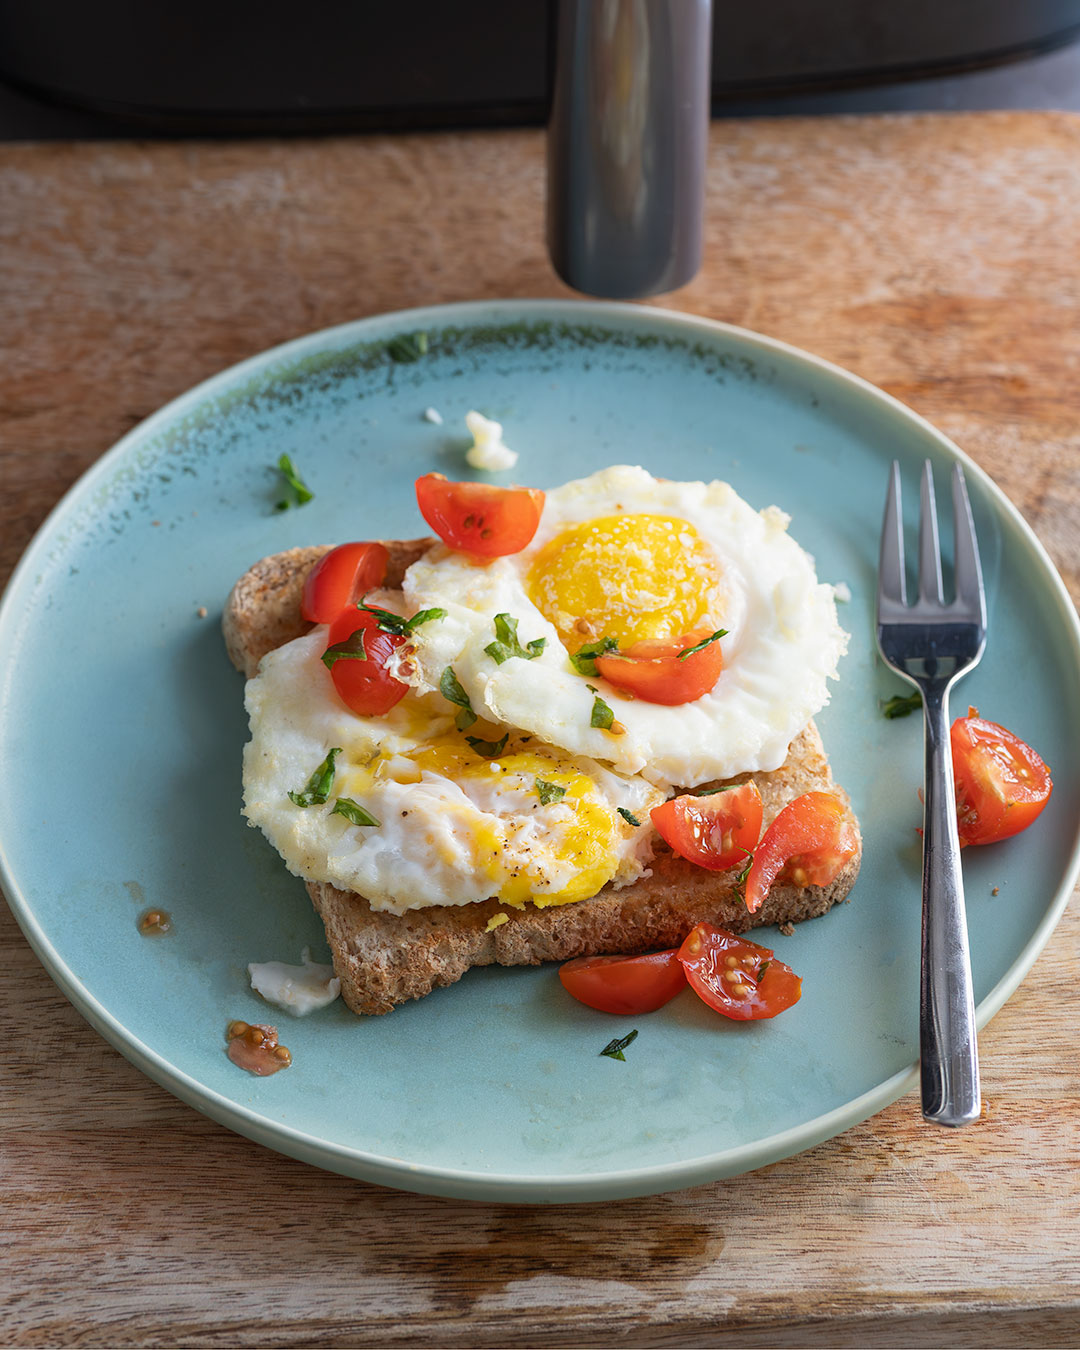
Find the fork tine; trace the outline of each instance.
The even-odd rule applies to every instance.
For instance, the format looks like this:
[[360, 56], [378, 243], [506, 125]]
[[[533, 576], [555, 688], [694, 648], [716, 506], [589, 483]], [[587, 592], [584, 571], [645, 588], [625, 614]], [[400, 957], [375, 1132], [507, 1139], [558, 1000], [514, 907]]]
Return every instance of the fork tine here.
[[955, 586], [957, 603], [968, 611], [978, 614], [979, 621], [985, 628], [986, 620], [985, 600], [977, 538], [963, 471], [957, 463], [953, 469], [952, 489], [955, 543]]
[[900, 470], [898, 461], [893, 461], [886, 502], [880, 545], [879, 570], [879, 597], [906, 606], [907, 602], [903, 534]]
[[921, 488], [921, 508], [919, 532], [919, 601], [943, 605], [943, 587], [933, 474], [931, 464], [928, 459], [924, 464]]

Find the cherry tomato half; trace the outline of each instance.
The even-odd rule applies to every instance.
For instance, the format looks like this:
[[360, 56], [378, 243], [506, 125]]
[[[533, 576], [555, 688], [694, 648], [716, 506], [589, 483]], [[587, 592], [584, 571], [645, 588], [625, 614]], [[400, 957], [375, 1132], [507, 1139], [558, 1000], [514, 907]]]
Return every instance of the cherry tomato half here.
[[635, 956], [607, 955], [580, 957], [566, 963], [560, 968], [559, 977], [563, 985], [574, 998], [590, 1007], [606, 1012], [629, 1015], [653, 1011], [667, 1003], [685, 987], [686, 975], [674, 949]]
[[839, 798], [830, 793], [812, 792], [796, 798], [781, 810], [765, 832], [755, 850], [745, 889], [746, 908], [751, 914], [760, 908], [774, 882], [782, 876], [802, 885], [829, 885], [858, 850], [857, 837]]
[[673, 640], [648, 640], [639, 642], [616, 654], [596, 657], [596, 670], [614, 686], [648, 702], [672, 706], [696, 700], [715, 686], [723, 668], [723, 659], [719, 641], [712, 641], [684, 657], [679, 655], [710, 637], [710, 630], [702, 629]]
[[955, 780], [957, 812], [960, 838], [964, 844], [986, 844], [1010, 837], [1029, 826], [1049, 800], [1053, 786], [1048, 767], [1037, 753], [1015, 735], [999, 725], [979, 717], [976, 709], [970, 707], [969, 716], [954, 721], [950, 735]]
[[690, 932], [677, 953], [692, 988], [711, 1007], [727, 1017], [738, 1020], [759, 1020], [773, 1017], [798, 1001], [801, 996], [801, 979], [784, 963], [775, 959], [772, 951], [722, 929], [701, 922]]
[[677, 854], [694, 864], [712, 870], [724, 870], [744, 861], [753, 851], [760, 835], [763, 812], [762, 800], [755, 783], [749, 782], [716, 793], [703, 796], [684, 795], [670, 800], [651, 810], [651, 819], [661, 836]]
[[448, 481], [443, 474], [429, 473], [416, 480], [416, 490], [419, 509], [427, 523], [448, 547], [485, 559], [517, 553], [527, 546], [536, 533], [545, 499], [543, 491], [529, 488], [506, 488], [484, 483]]
[[388, 552], [379, 542], [352, 542], [335, 547], [318, 561], [305, 580], [301, 603], [301, 617], [310, 622], [331, 624], [344, 609], [361, 600], [367, 592], [381, 585], [386, 575]]
[[352, 711], [361, 715], [378, 715], [389, 711], [407, 692], [408, 686], [392, 676], [386, 667], [391, 655], [408, 641], [403, 636], [381, 631], [374, 615], [353, 608], [343, 610], [331, 624], [328, 636], [328, 650], [362, 632], [363, 656], [344, 656], [334, 661], [329, 672], [339, 696]]

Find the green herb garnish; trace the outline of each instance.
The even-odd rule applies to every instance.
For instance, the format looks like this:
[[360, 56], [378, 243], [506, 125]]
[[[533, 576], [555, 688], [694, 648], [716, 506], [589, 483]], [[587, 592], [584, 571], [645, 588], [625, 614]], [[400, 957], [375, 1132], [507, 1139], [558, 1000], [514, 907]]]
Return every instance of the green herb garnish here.
[[613, 1039], [599, 1054], [605, 1056], [625, 1062], [625, 1056], [623, 1052], [633, 1041], [639, 1035], [636, 1029], [628, 1033], [625, 1037]]
[[388, 342], [386, 352], [394, 362], [407, 364], [415, 362], [428, 352], [429, 345], [427, 331], [419, 331], [415, 333], [401, 335]]
[[756, 972], [755, 978], [757, 982], [760, 982], [765, 973], [771, 964], [771, 960], [765, 960]]
[[540, 655], [546, 644], [546, 637], [541, 637], [530, 641], [524, 649], [521, 645], [517, 636], [518, 620], [507, 613], [502, 613], [495, 616], [494, 621], [496, 640], [485, 647], [485, 652], [500, 664], [511, 658], [534, 659]]
[[641, 821], [626, 808], [617, 807], [618, 814], [624, 818], [632, 827], [640, 827]]
[[689, 648], [684, 649], [678, 653], [677, 659], [681, 660], [685, 660], [691, 655], [697, 652], [726, 635], [728, 630], [720, 629], [708, 636]]
[[432, 608], [419, 611], [409, 619], [390, 611], [377, 607], [367, 605], [363, 600], [356, 605], [359, 610], [372, 614], [376, 618], [378, 629], [401, 636], [408, 636], [419, 626], [430, 621], [446, 618], [447, 610], [440, 608]]
[[896, 695], [881, 703], [882, 714], [889, 719], [901, 718], [921, 709], [922, 705], [922, 698], [919, 691], [915, 690], [908, 696]]
[[713, 795], [733, 789], [741, 785], [734, 781], [722, 783], [718, 786], [698, 791], [693, 794], [698, 797]]
[[742, 870], [735, 878], [735, 884], [737, 888], [745, 885], [752, 866], [754, 856], [751, 851], [743, 850], [746, 856], [746, 862]]
[[566, 794], [567, 788], [538, 778], [535, 781], [535, 787], [542, 805], [560, 801]]
[[477, 718], [471, 707], [469, 699], [451, 666], [447, 666], [442, 673], [439, 689], [445, 699], [459, 707], [455, 722], [457, 729], [463, 731], [476, 722]]
[[346, 797], [339, 797], [336, 801], [331, 813], [341, 815], [357, 826], [377, 826], [381, 823], [355, 801]]
[[300, 792], [288, 791], [289, 799], [299, 807], [308, 807], [314, 804], [321, 804], [326, 801], [332, 787], [335, 773], [334, 764], [337, 755], [342, 752], [340, 746], [329, 750], [327, 756], [310, 777], [304, 789]]
[[508, 741], [509, 733], [505, 733], [499, 741], [487, 741], [477, 737], [466, 737], [467, 743], [479, 754], [487, 758], [496, 758], [502, 754]]
[[618, 650], [618, 645], [615, 639], [605, 636], [595, 641], [585, 645], [569, 658], [575, 670], [581, 675], [594, 677], [599, 674], [595, 662], [596, 657]]
[[[291, 460], [287, 454], [283, 454], [279, 457], [277, 468], [295, 495], [297, 506], [302, 505], [311, 500], [314, 495], [299, 476]], [[283, 511], [289, 509], [293, 503], [286, 498], [276, 503], [276, 510]]]
[[599, 696], [598, 692], [594, 686], [586, 685], [587, 689], [594, 693], [594, 700], [591, 714], [590, 725], [595, 728], [610, 730], [614, 721], [614, 712]]
[[366, 660], [367, 656], [364, 641], [364, 630], [360, 627], [348, 638], [327, 648], [320, 659], [328, 669], [332, 669], [335, 663], [339, 660], [345, 659]]

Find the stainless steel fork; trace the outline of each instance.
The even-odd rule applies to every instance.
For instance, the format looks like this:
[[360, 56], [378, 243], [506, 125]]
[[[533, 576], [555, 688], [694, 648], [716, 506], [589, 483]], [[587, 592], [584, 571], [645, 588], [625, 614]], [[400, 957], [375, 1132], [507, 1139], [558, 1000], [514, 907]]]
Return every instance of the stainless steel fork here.
[[948, 693], [954, 682], [979, 662], [986, 643], [986, 609], [976, 535], [962, 469], [954, 466], [952, 487], [955, 546], [955, 598], [945, 604], [932, 469], [927, 460], [922, 477], [919, 540], [919, 589], [915, 605], [907, 604], [899, 464], [893, 463], [882, 530], [877, 605], [877, 642], [883, 658], [891, 668], [915, 685], [922, 693], [925, 722], [922, 949], [920, 1029], [922, 1108], [925, 1119], [949, 1126], [962, 1126], [979, 1118], [981, 1106], [976, 1030], [949, 736]]

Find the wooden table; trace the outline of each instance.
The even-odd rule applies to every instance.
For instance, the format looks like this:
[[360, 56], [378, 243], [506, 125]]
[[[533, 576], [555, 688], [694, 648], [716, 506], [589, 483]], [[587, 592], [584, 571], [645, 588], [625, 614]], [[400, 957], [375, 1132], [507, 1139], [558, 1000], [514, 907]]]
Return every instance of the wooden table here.
[[[804, 1155], [735, 1180], [650, 1199], [558, 1209], [461, 1203], [400, 1194], [319, 1172], [232, 1136], [142, 1077], [85, 1025], [52, 985], [4, 909], [0, 1137], [0, 1343], [23, 1345], [571, 1345], [896, 1345], [1077, 1344], [1080, 1333], [1080, 912], [1074, 906], [1027, 981], [982, 1036], [987, 1118], [967, 1131], [948, 1134], [922, 1125], [914, 1096]], [[224, 366], [305, 331], [398, 307], [474, 297], [563, 295], [542, 249], [543, 137], [531, 131], [285, 142], [27, 145], [0, 148], [0, 581], [58, 496], [121, 434], [164, 402]], [[980, 114], [714, 124], [712, 131], [707, 258], [699, 279], [663, 303], [747, 326], [821, 353], [898, 395], [951, 435], [995, 477], [1039, 534], [1077, 598], [1080, 579], [1080, 119], [1048, 114]]]

